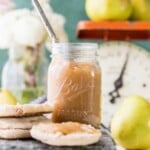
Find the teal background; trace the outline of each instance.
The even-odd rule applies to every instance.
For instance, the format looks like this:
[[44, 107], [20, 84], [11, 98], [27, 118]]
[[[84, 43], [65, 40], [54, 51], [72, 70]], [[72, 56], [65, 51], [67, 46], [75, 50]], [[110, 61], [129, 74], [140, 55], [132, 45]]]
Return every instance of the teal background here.
[[[69, 38], [69, 39], [71, 42], [75, 42], [79, 41], [76, 37], [76, 26], [78, 22], [78, 21], [82, 20], [86, 20], [88, 19], [85, 12], [84, 7], [85, 0], [51, 0], [51, 6], [53, 7], [54, 11], [63, 14], [65, 17], [66, 15], [66, 23], [65, 28], [68, 34]], [[31, 0], [14, 0], [16, 3], [16, 7], [19, 8], [24, 8], [28, 7], [28, 8], [32, 9], [32, 7]], [[2, 68], [7, 59], [7, 51], [0, 51], [0, 73], [1, 75]], [[134, 43], [145, 48], [150, 51], [150, 41], [136, 41], [132, 43]], [[97, 42], [101, 43], [102, 41], [99, 40], [95, 42]]]

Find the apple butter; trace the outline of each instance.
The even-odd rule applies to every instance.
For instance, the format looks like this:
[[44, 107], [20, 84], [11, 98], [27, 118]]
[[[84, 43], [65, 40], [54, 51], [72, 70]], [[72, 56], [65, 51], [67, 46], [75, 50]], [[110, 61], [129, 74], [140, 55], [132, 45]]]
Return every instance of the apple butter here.
[[39, 129], [43, 129], [45, 132], [54, 133], [63, 133], [61, 134], [65, 135], [73, 133], [97, 133], [97, 130], [93, 127], [91, 125], [87, 125], [76, 122], [70, 122], [56, 123], [52, 123], [46, 122], [48, 123], [41, 124], [43, 123], [39, 124]]
[[60, 44], [62, 43], [54, 45], [52, 61], [49, 68], [48, 77], [48, 102], [54, 104], [54, 110], [52, 115], [52, 119], [54, 122], [58, 122], [75, 121], [83, 123], [90, 124], [96, 127], [98, 127], [100, 123], [101, 113], [100, 107], [101, 101], [101, 71], [99, 66], [96, 60], [96, 56], [97, 44]]

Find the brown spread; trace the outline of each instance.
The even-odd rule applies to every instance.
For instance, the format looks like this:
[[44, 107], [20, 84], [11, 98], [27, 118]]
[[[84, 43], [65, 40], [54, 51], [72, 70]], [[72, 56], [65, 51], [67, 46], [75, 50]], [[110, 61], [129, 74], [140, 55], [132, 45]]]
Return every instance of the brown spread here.
[[95, 128], [89, 125], [81, 124], [76, 122], [72, 122], [56, 123], [49, 123], [49, 121], [46, 125], [46, 123], [42, 124], [41, 123], [39, 128], [41, 128], [41, 126], [43, 126], [42, 130], [43, 128], [46, 132], [55, 133], [63, 133], [61, 134], [65, 135], [73, 133], [95, 133], [98, 131]]
[[55, 103], [53, 112], [52, 119], [55, 122], [60, 122], [73, 121], [90, 124], [96, 127], [98, 127], [100, 123], [100, 111], [101, 85], [101, 74], [100, 69], [96, 66], [92, 65], [92, 63], [77, 63], [73, 61], [69, 60], [59, 64], [62, 67], [57, 70], [49, 72], [49, 83], [48, 83], [50, 87], [48, 91], [48, 99], [54, 99]]

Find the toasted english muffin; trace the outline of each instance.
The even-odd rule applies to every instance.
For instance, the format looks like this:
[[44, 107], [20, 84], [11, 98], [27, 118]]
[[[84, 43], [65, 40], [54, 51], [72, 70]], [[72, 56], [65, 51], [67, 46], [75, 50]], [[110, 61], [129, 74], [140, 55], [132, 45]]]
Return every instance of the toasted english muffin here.
[[44, 122], [33, 126], [30, 132], [31, 132], [31, 136], [35, 139], [47, 144], [57, 146], [77, 146], [88, 145], [96, 143], [100, 139], [101, 135], [101, 134], [100, 130], [96, 129], [90, 125], [82, 124], [74, 122], [55, 123], [48, 122]]
[[0, 138], [3, 139], [16, 139], [25, 138], [29, 138], [31, 137], [30, 132], [30, 128], [31, 130], [32, 126], [40, 122], [44, 122], [48, 119], [43, 116], [29, 116], [31, 117], [26, 117], [10, 118], [0, 118]]
[[22, 105], [0, 105], [0, 117], [18, 117], [29, 116], [33, 116], [45, 113], [49, 113], [52, 112], [53, 108], [51, 105], [47, 104], [26, 104]]
[[17, 139], [30, 138], [31, 137], [30, 132], [30, 130], [28, 129], [0, 129], [0, 139]]
[[48, 120], [48, 119], [43, 116], [30, 116], [32, 117], [28, 117], [12, 118], [0, 118], [0, 129], [29, 129], [29, 131], [32, 127], [34, 125], [40, 122], [42, 122]]

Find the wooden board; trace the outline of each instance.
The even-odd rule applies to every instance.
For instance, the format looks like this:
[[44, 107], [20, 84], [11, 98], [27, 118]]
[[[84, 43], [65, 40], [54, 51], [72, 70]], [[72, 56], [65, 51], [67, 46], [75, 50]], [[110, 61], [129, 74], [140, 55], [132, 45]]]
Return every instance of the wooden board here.
[[77, 26], [77, 37], [81, 39], [100, 39], [108, 41], [109, 40], [146, 40], [150, 40], [150, 22], [139, 22], [121, 21], [104, 21], [100, 22], [84, 21], [80, 21]]

